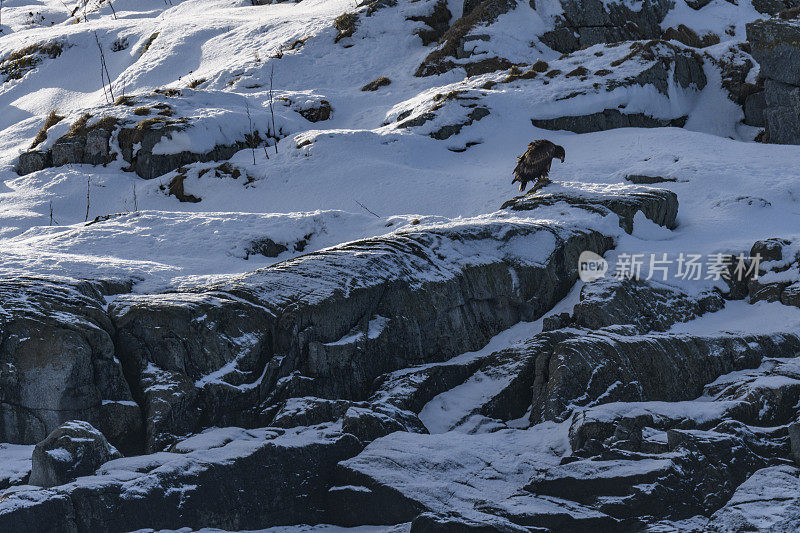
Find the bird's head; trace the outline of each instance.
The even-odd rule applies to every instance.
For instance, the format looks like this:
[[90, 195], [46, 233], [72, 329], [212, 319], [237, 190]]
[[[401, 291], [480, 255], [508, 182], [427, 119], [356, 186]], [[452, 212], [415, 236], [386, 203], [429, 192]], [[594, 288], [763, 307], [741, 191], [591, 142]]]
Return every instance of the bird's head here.
[[560, 159], [562, 163], [564, 162], [565, 158], [565, 151], [563, 147], [561, 146], [556, 146], [554, 154], [554, 157]]

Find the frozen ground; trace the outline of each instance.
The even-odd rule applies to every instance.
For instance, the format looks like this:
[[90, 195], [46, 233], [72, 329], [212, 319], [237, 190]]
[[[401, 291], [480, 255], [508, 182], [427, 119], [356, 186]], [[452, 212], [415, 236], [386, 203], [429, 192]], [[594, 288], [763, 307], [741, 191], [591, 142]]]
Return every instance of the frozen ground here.
[[[553, 190], [581, 190], [623, 184], [628, 175], [659, 176], [673, 180], [655, 185], [676, 192], [680, 203], [677, 228], [670, 231], [638, 216], [631, 236], [613, 227], [617, 247], [605, 256], [613, 266], [623, 254], [665, 255], [673, 261], [681, 254], [746, 253], [758, 239], [800, 236], [800, 181], [796, 178], [800, 147], [754, 143], [755, 129], [741, 124], [742, 112], [725, 95], [718, 71], [706, 60], [707, 86], [701, 90], [679, 88], [672, 79], [666, 96], [647, 87], [596, 89], [594, 79], [558, 78], [545, 86], [513, 81], [484, 89], [485, 82], [505, 79], [507, 70], [467, 78], [460, 68], [438, 76], [416, 77], [412, 75], [430, 51], [413, 32], [424, 25], [407, 18], [430, 13], [434, 0], [402, 1], [367, 16], [363, 6], [355, 33], [336, 42], [335, 17], [356, 10], [353, 0], [313, 0], [256, 6], [241, 0], [115, 0], [113, 13], [105, 1], [78, 2], [74, 14], [59, 0], [9, 0], [2, 5], [0, 61], [29, 46], [57, 42], [63, 49], [57, 57], [45, 56], [18, 79], [0, 77], [0, 275], [50, 275], [133, 281], [135, 293], [161, 292], [216, 281], [348, 241], [421, 227], [527, 217], [607, 229], [616, 222], [558, 206], [532, 212], [498, 212], [502, 203], [518, 194], [510, 179], [517, 157], [532, 139], [546, 138], [566, 148], [566, 161], [552, 166]], [[197, 117], [197, 128], [163, 143], [162, 153], [207, 149], [276, 122], [284, 136], [272, 147], [238, 151], [229, 162], [243, 173], [239, 178], [200, 172], [218, 163], [191, 164], [183, 187], [201, 202], [181, 202], [164, 189], [176, 172], [144, 181], [117, 160], [105, 166], [68, 165], [19, 176], [14, 167], [53, 109], [68, 118], [51, 130], [43, 147], [50, 146], [82, 113], [113, 114], [108, 88], [101, 83], [98, 41], [103, 50], [114, 96], [150, 94], [154, 89], [185, 89], [178, 112]], [[371, 469], [380, 453], [400, 457], [420, 470], [393, 481], [435, 508], [474, 504], [485, 490], [511, 497], [535, 467], [555, 464], [567, 448], [567, 426], [554, 423], [484, 434], [474, 426], [448, 431], [504, 384], [478, 372], [463, 384], [435, 397], [419, 414], [431, 435], [408, 434], [357, 456]], [[562, 67], [580, 63], [594, 70], [626, 51], [621, 48], [600, 59], [601, 44], [565, 59], [538, 41], [562, 10], [558, 0], [538, 0], [536, 12], [525, 1], [484, 30], [491, 39], [478, 42], [476, 51], [530, 65], [541, 59]], [[731, 302], [722, 310], [671, 328], [671, 334], [800, 332], [800, 310], [779, 304]], [[711, 30], [723, 40], [703, 52], [717, 58], [744, 39], [744, 24], [759, 17], [748, 0], [736, 4], [715, 0], [697, 12], [678, 0], [662, 26], [690, 25], [700, 34]], [[685, 128], [629, 128], [580, 134], [534, 128], [530, 117], [549, 118], [621, 105], [657, 118], [689, 117]], [[449, 102], [434, 120], [418, 127], [399, 128], [398, 116], [421, 116], [451, 91], [465, 91], [490, 113], [442, 141], [428, 135], [439, 127], [463, 120], [469, 109]], [[467, 362], [516, 345], [542, 330], [542, 321], [520, 323], [495, 337], [483, 350], [458, 356], [453, 362]], [[32, 448], [2, 444], [0, 482], [25, 476]], [[448, 464], [454, 474], [478, 470], [481, 486], [445, 491], [425, 462]], [[716, 284], [716, 279], [682, 280], [671, 269], [665, 282], [695, 294]], [[310, 123], [298, 111], [328, 100], [333, 110], [329, 120]], [[275, 258], [254, 253], [253, 244], [266, 238], [285, 247]], [[272, 533], [345, 531], [333, 525], [266, 529]], [[358, 533], [407, 531], [408, 525], [346, 529]], [[577, 300], [581, 283], [549, 315], [569, 310]], [[360, 87], [383, 75], [392, 83], [373, 92]], [[577, 88], [588, 92], [566, 103], [557, 99]], [[480, 457], [495, 457], [492, 471], [482, 469]], [[446, 3], [456, 19], [462, 4], [452, 0]], [[454, 438], [464, 444], [451, 451]]]
[[[531, 100], [524, 83], [499, 84], [480, 95], [491, 114], [442, 142], [428, 137], [424, 128], [399, 129], [382, 125], [402, 110], [423, 104], [431, 95], [503, 75], [488, 75], [464, 83], [459, 68], [441, 76], [418, 78], [410, 75], [429, 50], [411, 33], [422, 24], [404, 18], [430, 8], [423, 1], [382, 9], [360, 23], [354, 35], [336, 43], [332, 19], [353, 7], [348, 1], [313, 1], [252, 7], [243, 1], [183, 1], [171, 7], [152, 2], [115, 1], [116, 19], [106, 4], [88, 3], [84, 22], [73, 24], [60, 2], [7, 2], [4, 6], [0, 58], [31, 43], [59, 41], [65, 48], [58, 58], [45, 57], [31, 72], [0, 85], [0, 180], [2, 270], [135, 278], [144, 291], [185, 279], [248, 271], [269, 262], [263, 258], [245, 259], [247, 243], [262, 236], [289, 243], [312, 233], [310, 250], [394, 230], [419, 217], [469, 217], [494, 211], [515, 192], [509, 179], [516, 157], [531, 139], [545, 137], [566, 147], [566, 164], [554, 164], [552, 179], [592, 183], [620, 184], [629, 173], [673, 177], [678, 182], [662, 184], [680, 195], [679, 228], [673, 232], [648, 231], [646, 223], [617, 248], [659, 253], [745, 251], [757, 238], [794, 235], [798, 226], [800, 191], [791, 162], [800, 157], [800, 147], [752, 144], [750, 129], [735, 126], [742, 112], [724, 97], [708, 63], [709, 86], [700, 93], [668, 100], [660, 94], [649, 99], [646, 88], [631, 100], [655, 116], [664, 105], [683, 105], [690, 113], [688, 128], [624, 129], [580, 135], [539, 130], [530, 125], [529, 113], [549, 114], [550, 99]], [[269, 119], [269, 77], [274, 67], [275, 99], [286, 97], [294, 103], [327, 99], [334, 109], [331, 120], [310, 124], [285, 105], [275, 105], [277, 120], [288, 133], [267, 161], [262, 150], [240, 152], [230, 161], [250, 175], [250, 183], [228, 177], [187, 177], [184, 188], [203, 201], [185, 204], [161, 190], [171, 175], [146, 181], [121, 170], [122, 162], [112, 162], [107, 168], [79, 165], [55, 168], [20, 177], [12, 170], [18, 153], [27, 148], [50, 109], [71, 117], [105, 103], [94, 31], [103, 45], [115, 95], [134, 95], [165, 87], [184, 88], [191, 80], [206, 79], [197, 90], [209, 91], [206, 124], [194, 133], [198, 140], [247, 128], [241, 100], [247, 99], [257, 127]], [[743, 37], [743, 23], [758, 16], [746, 3], [738, 7], [716, 0], [697, 13], [679, 2], [667, 22], [692, 20], [700, 33], [734, 23], [734, 36], [719, 32], [724, 42], [709, 49], [711, 55]], [[510, 57], [532, 63], [541, 58], [553, 61], [557, 55], [542, 48], [524, 48], [509, 29], [496, 39]], [[535, 12], [522, 5], [513, 13], [543, 32], [558, 11], [552, 0]], [[88, 180], [90, 217], [127, 212], [106, 222], [84, 226]], [[382, 74], [393, 81], [376, 92], [360, 92], [360, 87]], [[547, 87], [555, 94], [579, 83], [576, 79], [555, 80]], [[68, 126], [68, 119], [52, 129], [48, 143]], [[304, 44], [275, 57], [289, 43], [306, 38]], [[470, 142], [480, 142], [462, 153], [448, 150]], [[511, 24], [503, 17], [492, 26], [494, 32]], [[30, 23], [27, 12], [43, 15], [39, 23]], [[313, 140], [312, 144], [297, 149], [298, 140]], [[227, 104], [225, 94], [242, 95]], [[176, 137], [174, 150], [184, 146]]]

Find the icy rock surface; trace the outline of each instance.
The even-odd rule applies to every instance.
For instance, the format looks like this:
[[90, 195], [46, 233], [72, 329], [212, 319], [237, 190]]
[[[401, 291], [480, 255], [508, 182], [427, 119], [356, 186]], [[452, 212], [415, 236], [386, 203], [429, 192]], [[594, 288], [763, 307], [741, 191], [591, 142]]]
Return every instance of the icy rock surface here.
[[34, 448], [29, 484], [47, 487], [65, 484], [82, 476], [93, 474], [98, 467], [110, 460], [121, 457], [120, 453], [112, 446], [100, 432], [89, 423], [80, 421], [70, 421], [61, 425]]
[[[800, 290], [796, 160], [796, 119], [796, 0], [582, 0], [352, 1], [136, 0], [95, 1], [21, 0], [3, 3], [0, 24], [0, 473], [0, 531], [256, 530], [276, 526], [281, 533], [354, 527], [359, 531], [687, 531], [790, 530], [797, 520], [796, 467], [800, 452]], [[677, 258], [689, 253], [727, 257], [761, 255], [741, 279], [724, 277], [611, 279], [624, 255]], [[538, 137], [565, 146], [566, 160], [553, 163], [550, 184], [516, 197], [510, 181], [517, 156]], [[577, 257], [590, 250], [610, 263], [606, 279], [579, 280]]]

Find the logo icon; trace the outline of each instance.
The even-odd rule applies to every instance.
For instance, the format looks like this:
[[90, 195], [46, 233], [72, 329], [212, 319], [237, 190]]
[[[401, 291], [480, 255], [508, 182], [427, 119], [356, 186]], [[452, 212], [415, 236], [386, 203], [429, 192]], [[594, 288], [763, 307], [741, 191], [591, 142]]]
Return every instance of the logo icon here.
[[578, 266], [578, 273], [581, 280], [585, 282], [590, 282], [603, 277], [607, 273], [609, 266], [607, 261], [601, 256], [591, 251], [584, 251], [579, 255]]

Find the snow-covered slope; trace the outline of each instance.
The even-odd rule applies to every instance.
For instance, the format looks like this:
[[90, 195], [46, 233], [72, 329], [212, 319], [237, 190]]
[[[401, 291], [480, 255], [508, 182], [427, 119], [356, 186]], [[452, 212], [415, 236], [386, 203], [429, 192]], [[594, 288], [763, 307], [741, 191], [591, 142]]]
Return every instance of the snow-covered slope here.
[[[291, 2], [252, 0], [10, 0], [0, 4], [0, 288], [7, 297], [0, 308], [0, 402], [1, 458], [13, 467], [0, 483], [0, 524], [19, 524], [21, 513], [67, 506], [74, 528], [244, 527], [330, 522], [343, 526], [415, 522], [412, 531], [446, 528], [450, 509], [457, 528], [471, 521], [496, 528], [651, 527], [658, 531], [723, 527], [743, 513], [740, 504], [773, 468], [787, 486], [797, 481], [790, 463], [790, 401], [800, 389], [791, 359], [800, 329], [797, 248], [800, 236], [799, 146], [763, 144], [763, 81], [746, 41], [745, 25], [792, 6], [790, 1], [436, 0], [306, 0]], [[63, 419], [80, 418], [99, 426], [126, 455], [97, 474], [46, 491], [24, 485], [31, 447]], [[516, 157], [540, 137], [564, 146], [567, 160], [553, 163], [550, 186], [522, 199], [511, 182]], [[611, 275], [635, 254], [654, 283], [638, 289], [575, 283], [579, 246], [605, 255]], [[778, 251], [762, 268], [763, 280], [731, 284], [709, 273], [718, 254], [747, 254]], [[279, 486], [257, 481], [276, 460], [308, 479], [297, 502], [258, 508]], [[690, 477], [703, 468], [686, 458], [691, 446], [748, 466], [714, 482]], [[129, 494], [185, 511], [149, 521], [139, 516]], [[258, 486], [241, 511], [215, 492]], [[759, 456], [723, 455], [734, 434]], [[698, 254], [702, 275], [679, 275], [684, 256]], [[648, 509], [663, 488], [675, 510]], [[598, 487], [595, 499], [569, 483], [576, 478]], [[608, 491], [603, 479], [625, 484], [624, 494]]]

